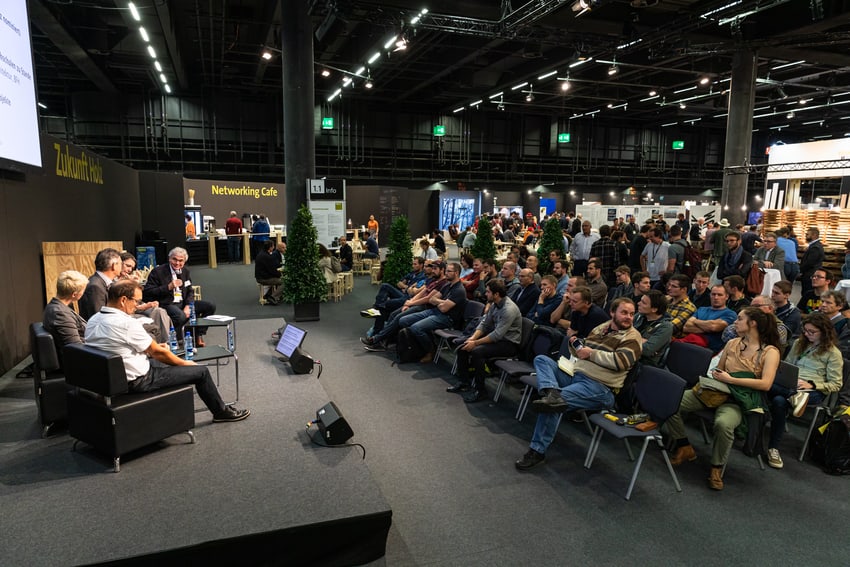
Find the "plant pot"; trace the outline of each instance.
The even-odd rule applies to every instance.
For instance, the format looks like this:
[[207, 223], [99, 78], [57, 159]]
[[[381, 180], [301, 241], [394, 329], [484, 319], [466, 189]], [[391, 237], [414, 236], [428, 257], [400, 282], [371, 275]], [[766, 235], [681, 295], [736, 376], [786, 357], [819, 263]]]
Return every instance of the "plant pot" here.
[[304, 303], [300, 303], [294, 304], [294, 320], [297, 322], [312, 321], [316, 321], [320, 320], [320, 302], [306, 302]]

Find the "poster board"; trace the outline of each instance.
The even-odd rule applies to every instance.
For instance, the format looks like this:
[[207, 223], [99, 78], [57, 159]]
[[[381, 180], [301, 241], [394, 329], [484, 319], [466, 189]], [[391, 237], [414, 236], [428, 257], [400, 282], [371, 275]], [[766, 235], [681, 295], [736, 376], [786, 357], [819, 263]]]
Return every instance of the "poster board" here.
[[307, 179], [307, 185], [308, 201], [310, 210], [313, 217], [313, 223], [317, 231], [317, 241], [327, 247], [331, 246], [334, 239], [346, 234], [345, 179]]

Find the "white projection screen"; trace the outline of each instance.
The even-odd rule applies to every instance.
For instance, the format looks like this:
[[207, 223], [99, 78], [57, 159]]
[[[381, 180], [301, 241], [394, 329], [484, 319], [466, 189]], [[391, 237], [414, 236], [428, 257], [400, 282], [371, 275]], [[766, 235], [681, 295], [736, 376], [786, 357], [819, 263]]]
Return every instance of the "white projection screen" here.
[[32, 46], [26, 0], [1, 0], [0, 5], [0, 126], [0, 166], [5, 165], [5, 160], [40, 167], [42, 166], [35, 80], [33, 68]]

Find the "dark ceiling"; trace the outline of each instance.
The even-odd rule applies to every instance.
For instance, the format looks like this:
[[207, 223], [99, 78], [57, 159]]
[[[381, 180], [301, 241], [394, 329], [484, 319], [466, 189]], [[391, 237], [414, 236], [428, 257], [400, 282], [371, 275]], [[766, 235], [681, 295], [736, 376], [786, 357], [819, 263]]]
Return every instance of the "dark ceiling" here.
[[[341, 85], [344, 74], [368, 68], [342, 91], [343, 100], [357, 100], [368, 106], [435, 113], [484, 112], [531, 113], [632, 123], [654, 128], [673, 125], [724, 129], [731, 60], [736, 51], [749, 48], [758, 52], [758, 70], [754, 130], [781, 129], [782, 134], [795, 141], [844, 136], [850, 128], [850, 0], [598, 0], [583, 14], [578, 0], [463, 0], [398, 0], [394, 3], [336, 0], [314, 0], [309, 3], [315, 41], [316, 103], [324, 103]], [[144, 25], [174, 96], [195, 96], [213, 92], [260, 99], [281, 91], [281, 58], [278, 50], [269, 62], [259, 58], [263, 46], [279, 47], [280, 22], [290, 2], [266, 0], [136, 0], [141, 21], [135, 21], [125, 0], [29, 0], [39, 95], [51, 115], [67, 114], [71, 95], [78, 92], [156, 94], [163, 87], [138, 29]], [[406, 49], [383, 47], [396, 34], [408, 39]], [[382, 53], [372, 65], [365, 62], [376, 51]], [[424, 7], [428, 10], [415, 24], [411, 23]], [[562, 85], [568, 75], [571, 87], [563, 92]], [[615, 60], [619, 73], [608, 75]], [[581, 56], [593, 59], [577, 66]], [[375, 85], [365, 89], [367, 75]]]

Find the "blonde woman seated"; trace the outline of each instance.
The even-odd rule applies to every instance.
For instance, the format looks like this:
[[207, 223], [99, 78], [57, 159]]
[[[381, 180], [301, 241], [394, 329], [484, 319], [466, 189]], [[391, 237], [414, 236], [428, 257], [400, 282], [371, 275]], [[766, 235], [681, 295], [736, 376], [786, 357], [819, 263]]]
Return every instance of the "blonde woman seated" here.
[[[775, 318], [758, 308], [746, 307], [739, 314], [735, 322], [738, 338], [730, 340], [722, 351], [720, 360], [711, 377], [728, 385], [731, 391], [728, 399], [716, 408], [709, 483], [710, 489], [723, 490], [722, 471], [733, 445], [735, 430], [742, 422], [744, 412], [763, 406], [761, 392], [768, 392], [773, 384], [780, 361], [779, 338]], [[697, 456], [685, 433], [682, 415], [707, 408], [692, 389], [684, 393], [678, 413], [668, 420], [667, 425], [670, 435], [676, 442], [676, 452], [670, 462], [675, 465], [696, 460]]]
[[331, 253], [323, 244], [319, 243], [319, 266], [322, 270], [324, 276], [327, 283], [331, 284], [335, 282], [337, 278], [336, 274], [341, 271], [341, 265], [339, 259], [333, 256]]
[[71, 344], [84, 342], [86, 322], [79, 314], [70, 307], [71, 303], [80, 300], [88, 284], [88, 278], [78, 271], [71, 270], [60, 273], [56, 283], [57, 290], [56, 297], [52, 298], [45, 308], [43, 314], [43, 328], [53, 336], [56, 349], [61, 358], [62, 347]]
[[[837, 346], [837, 336], [833, 325], [828, 316], [817, 311], [804, 319], [802, 334], [788, 353], [785, 360], [798, 367], [799, 371], [796, 391], [809, 392], [807, 403], [820, 404], [830, 393], [840, 391], [843, 381], [842, 377], [843, 361], [842, 356]], [[768, 455], [768, 464], [774, 468], [781, 469], [783, 464], [778, 447], [784, 433], [787, 415], [790, 404], [787, 398], [796, 392], [774, 383], [769, 394], [772, 419]], [[805, 404], [800, 407], [801, 413], [805, 408]]]

